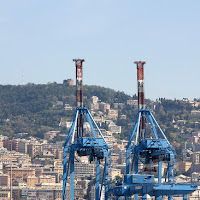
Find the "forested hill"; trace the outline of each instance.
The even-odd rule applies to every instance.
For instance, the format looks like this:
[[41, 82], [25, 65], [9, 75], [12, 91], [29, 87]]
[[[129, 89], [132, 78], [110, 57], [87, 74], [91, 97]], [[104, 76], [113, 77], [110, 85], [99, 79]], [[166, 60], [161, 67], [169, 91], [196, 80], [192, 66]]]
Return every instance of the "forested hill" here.
[[[68, 86], [64, 84], [53, 83], [47, 84], [30, 84], [16, 86], [12, 85], [0, 85], [0, 134], [10, 136], [14, 136], [15, 134], [24, 132], [37, 137], [43, 138], [44, 133], [50, 130], [60, 130], [66, 133], [65, 129], [59, 129], [59, 125], [61, 118], [67, 121], [72, 121], [75, 114], [76, 96], [75, 97], [76, 90], [75, 86]], [[156, 101], [146, 100], [147, 106], [150, 108], [169, 140], [181, 143], [191, 138], [193, 132], [200, 131], [200, 122], [199, 118], [200, 108], [200, 104], [199, 100], [191, 101], [187, 100], [169, 100], [162, 98]], [[137, 106], [132, 106], [127, 104], [127, 100], [132, 99], [137, 99], [136, 94], [132, 97], [123, 92], [115, 91], [114, 90], [98, 86], [90, 86], [84, 85], [84, 103], [86, 106], [90, 104], [92, 96], [97, 96], [101, 102], [109, 103], [111, 105], [111, 109], [114, 109], [114, 103], [122, 103], [123, 107], [118, 107], [118, 111], [119, 117], [113, 121], [116, 125], [121, 126], [122, 131], [121, 134], [115, 136], [120, 138], [127, 139], [129, 134], [130, 134], [137, 116]], [[66, 104], [68, 104], [74, 108], [71, 110], [64, 110]], [[107, 125], [102, 123], [101, 128], [108, 129]], [[122, 116], [126, 118], [121, 118]]]
[[[63, 105], [68, 104], [75, 106], [76, 102], [75, 92], [76, 92], [75, 86], [69, 86], [62, 84], [53, 83], [47, 84], [37, 84], [27, 83], [29, 84], [16, 86], [14, 85], [0, 85], [0, 134], [8, 135], [12, 135], [21, 132], [27, 132], [33, 135], [41, 137], [42, 134], [46, 131], [54, 129], [58, 129], [58, 127], [61, 117], [71, 117], [75, 111], [66, 111], [62, 108], [54, 108], [53, 105], [58, 101], [62, 101]], [[98, 96], [101, 101], [112, 104], [114, 102], [125, 102], [129, 99], [131, 99], [131, 97], [123, 92], [117, 92], [111, 89], [106, 88], [98, 86], [89, 86], [85, 85], [84, 88], [84, 103], [87, 105], [88, 100], [93, 96]]]

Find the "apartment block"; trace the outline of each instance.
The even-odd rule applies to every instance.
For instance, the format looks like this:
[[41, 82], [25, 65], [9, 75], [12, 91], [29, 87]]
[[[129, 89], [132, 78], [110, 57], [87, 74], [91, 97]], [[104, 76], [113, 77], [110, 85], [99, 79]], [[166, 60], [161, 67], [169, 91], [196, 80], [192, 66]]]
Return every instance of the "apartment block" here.
[[121, 133], [121, 126], [113, 125], [109, 125], [108, 127], [108, 131], [110, 131], [112, 133]]
[[[35, 169], [27, 168], [12, 168], [12, 174], [13, 180], [22, 180], [27, 181], [27, 178], [30, 176], [35, 176]], [[10, 168], [6, 168], [4, 171], [4, 173], [9, 175], [9, 177], [11, 173], [11, 169]]]
[[28, 176], [27, 179], [27, 186], [33, 187], [37, 186], [35, 185], [38, 184], [39, 180], [38, 181], [38, 177], [34, 176]]
[[10, 176], [6, 174], [0, 173], [0, 187], [9, 187], [10, 185]]
[[38, 183], [56, 183], [56, 179], [55, 176], [45, 175], [41, 175], [43, 176], [39, 176], [38, 181]]
[[33, 142], [29, 144], [28, 147], [27, 152], [31, 158], [35, 157], [40, 155], [42, 151], [42, 144], [41, 144], [38, 142], [34, 142], [33, 144]]
[[47, 140], [52, 140], [55, 136], [56, 138], [56, 135], [60, 132], [58, 131], [48, 131], [50, 132], [46, 132], [44, 135], [44, 139]]
[[105, 111], [110, 110], [110, 104], [102, 102], [100, 103], [99, 104], [99, 110], [103, 111], [101, 112], [107, 112]]
[[109, 109], [108, 111], [107, 109], [107, 115], [109, 119], [117, 120], [118, 116], [118, 110], [113, 109]]
[[138, 105], [138, 100], [127, 100], [127, 104], [133, 106], [137, 107]]
[[74, 171], [76, 179], [77, 178], [85, 177], [94, 175], [94, 164], [79, 162], [75, 162], [75, 166]]

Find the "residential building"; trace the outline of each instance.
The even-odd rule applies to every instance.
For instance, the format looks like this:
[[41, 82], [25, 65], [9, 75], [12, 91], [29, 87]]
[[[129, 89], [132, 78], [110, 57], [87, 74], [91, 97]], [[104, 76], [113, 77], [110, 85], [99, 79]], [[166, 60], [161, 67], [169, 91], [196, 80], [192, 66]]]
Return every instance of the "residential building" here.
[[133, 106], [137, 107], [138, 105], [138, 100], [127, 100], [127, 104]]
[[73, 109], [71, 105], [69, 104], [65, 104], [64, 110], [65, 109], [67, 111], [69, 111]]
[[117, 120], [118, 116], [118, 110], [112, 109], [107, 109], [107, 113], [108, 119], [110, 119]]
[[191, 115], [196, 116], [200, 116], [200, 110], [192, 110], [191, 113]]
[[121, 133], [121, 126], [113, 125], [109, 125], [108, 127], [108, 131], [110, 131], [112, 133]]
[[97, 104], [99, 100], [100, 99], [96, 96], [92, 96], [91, 100], [92, 98], [92, 103], [95, 104]]
[[10, 185], [10, 176], [6, 174], [0, 173], [0, 187], [6, 187], [4, 186], [9, 187]]
[[27, 186], [35, 187], [38, 183], [39, 181], [38, 182], [38, 177], [34, 176], [28, 176], [27, 179]]
[[24, 139], [20, 139], [18, 145], [18, 152], [22, 153], [27, 154], [28, 145], [30, 141]]
[[28, 144], [27, 152], [31, 158], [35, 157], [40, 155], [42, 151], [42, 144], [36, 141], [34, 142], [30, 142], [32, 143]]
[[10, 191], [8, 187], [7, 189], [1, 190], [0, 188], [0, 199], [3, 200], [10, 200]]
[[122, 109], [126, 106], [125, 105], [124, 103], [114, 103], [114, 109]]
[[39, 176], [38, 181], [38, 183], [56, 183], [56, 179], [55, 176], [47, 175], [41, 175], [43, 176]]
[[[27, 181], [27, 177], [31, 176], [35, 176], [35, 169], [27, 168], [12, 168], [12, 174], [13, 180], [22, 180]], [[11, 173], [11, 169], [10, 168], [6, 168], [4, 171], [4, 173], [9, 175], [9, 177]]]
[[48, 131], [50, 132], [46, 132], [44, 135], [44, 139], [47, 140], [52, 140], [55, 136], [56, 138], [56, 135], [61, 131]]
[[99, 110], [102, 110], [100, 111], [105, 112], [110, 109], [110, 104], [102, 102], [100, 103], [99, 104]]
[[75, 176], [76, 177], [78, 178], [90, 176], [94, 175], [94, 164], [88, 163], [79, 162], [75, 162], [74, 172]]
[[63, 83], [64, 84], [70, 86], [74, 86], [74, 80], [72, 79], [66, 79], [68, 80], [64, 80]]

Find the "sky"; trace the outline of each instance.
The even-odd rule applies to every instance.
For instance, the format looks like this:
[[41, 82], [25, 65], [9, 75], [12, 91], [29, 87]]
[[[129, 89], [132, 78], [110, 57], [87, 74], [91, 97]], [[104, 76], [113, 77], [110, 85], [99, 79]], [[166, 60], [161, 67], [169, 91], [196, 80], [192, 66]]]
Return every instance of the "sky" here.
[[78, 58], [86, 59], [83, 65], [84, 84], [91, 85], [98, 85], [125, 92], [130, 95], [137, 93], [137, 73], [134, 61], [146, 61], [145, 69], [145, 98], [156, 99], [160, 97], [171, 99], [194, 98], [200, 98], [200, 92], [199, 88], [200, 82], [200, 67], [199, 63], [200, 53], [200, 0], [169, 0], [165, 1], [155, 0], [124, 0], [56, 0], [0, 0], [0, 84], [4, 85], [8, 84], [17, 85], [27, 83], [45, 84], [51, 82], [62, 83], [64, 79], [75, 78], [75, 65], [72, 59]]

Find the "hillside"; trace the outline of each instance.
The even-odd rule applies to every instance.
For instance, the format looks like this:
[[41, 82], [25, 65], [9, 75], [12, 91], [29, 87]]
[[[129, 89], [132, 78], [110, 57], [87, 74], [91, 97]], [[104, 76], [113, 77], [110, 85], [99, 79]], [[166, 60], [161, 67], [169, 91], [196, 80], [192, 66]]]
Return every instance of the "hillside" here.
[[[42, 137], [44, 132], [54, 129], [58, 129], [58, 127], [61, 117], [67, 117], [72, 118], [74, 111], [64, 111], [63, 106], [59, 107], [52, 106], [59, 101], [63, 102], [63, 105], [68, 104], [74, 107], [76, 103], [75, 90], [75, 86], [69, 86], [55, 83], [39, 85], [30, 83], [26, 85], [13, 86], [11, 85], [0, 85], [0, 134], [11, 136], [17, 133], [22, 132], [27, 132], [31, 135]], [[84, 96], [86, 97], [84, 101], [86, 106], [88, 101], [92, 96], [98, 96], [101, 101], [108, 103], [112, 103], [116, 101], [124, 102], [132, 97], [127, 95], [122, 92], [117, 92], [111, 89], [101, 87], [97, 86], [89, 86], [85, 85], [84, 88]]]
[[[76, 98], [75, 95], [75, 86], [69, 86], [62, 84], [55, 83], [45, 84], [30, 84], [16, 86], [10, 85], [0, 85], [0, 134], [10, 136], [14, 136], [18, 133], [23, 132], [29, 133], [31, 135], [42, 138], [44, 133], [50, 130], [59, 130], [64, 133], [67, 133], [65, 128], [60, 129], [59, 125], [61, 118], [65, 118], [68, 121], [72, 121], [75, 111]], [[162, 98], [156, 101], [146, 100], [148, 109], [150, 108], [166, 135], [171, 142], [176, 142], [175, 145], [178, 149], [186, 141], [191, 139], [195, 132], [200, 131], [200, 122], [198, 114], [200, 106], [199, 100], [194, 101], [184, 100], [169, 100]], [[115, 91], [114, 90], [98, 86], [90, 86], [84, 85], [84, 105], [90, 105], [92, 96], [97, 96], [100, 102], [104, 102], [110, 104], [111, 109], [115, 109], [116, 103], [122, 103], [122, 107], [117, 108], [119, 116], [126, 116], [126, 120], [119, 117], [113, 121], [117, 126], [121, 126], [121, 133], [114, 136], [123, 139], [127, 139], [131, 131], [136, 120], [137, 112], [137, 107], [126, 104], [128, 100], [138, 99], [136, 95], [132, 97], [123, 92]], [[64, 109], [66, 104], [72, 106], [72, 110], [68, 110]], [[109, 128], [106, 124], [102, 123], [100, 128]], [[197, 111], [197, 115], [192, 114], [193, 111]]]

